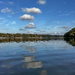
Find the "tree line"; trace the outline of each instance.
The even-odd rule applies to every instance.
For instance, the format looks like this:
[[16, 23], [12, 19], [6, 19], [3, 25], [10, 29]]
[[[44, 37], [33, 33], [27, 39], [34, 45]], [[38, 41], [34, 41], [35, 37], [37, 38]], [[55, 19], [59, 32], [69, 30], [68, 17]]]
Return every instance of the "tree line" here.
[[42, 34], [23, 34], [25, 33], [22, 34], [18, 33], [14, 34], [6, 33], [0, 33], [0, 37], [4, 37], [11, 38], [20, 37], [29, 38], [33, 37], [31, 38], [43, 38], [56, 37], [62, 37], [62, 35], [54, 35]]
[[75, 37], [75, 28], [72, 29], [66, 33], [65, 32], [64, 37]]

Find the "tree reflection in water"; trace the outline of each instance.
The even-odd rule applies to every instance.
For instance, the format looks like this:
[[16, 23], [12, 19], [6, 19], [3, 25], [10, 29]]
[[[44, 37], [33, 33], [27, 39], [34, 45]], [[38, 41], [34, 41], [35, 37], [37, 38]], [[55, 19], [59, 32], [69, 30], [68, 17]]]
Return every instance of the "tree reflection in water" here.
[[[2, 72], [0, 72], [0, 74], [4, 73], [2, 74], [4, 75], [8, 73], [8, 75], [19, 75], [17, 74], [22, 73], [22, 75], [32, 75], [30, 74], [35, 75], [50, 75], [52, 72], [52, 75], [56, 74], [59, 75], [60, 75], [60, 73], [57, 74], [58, 71], [62, 71], [61, 74], [65, 75], [64, 74], [67, 72], [67, 69], [70, 74], [73, 70], [73, 69], [72, 70], [68, 70], [68, 68], [68, 66], [70, 67], [72, 68], [74, 66], [70, 66], [69, 63], [70, 60], [73, 64], [75, 62], [74, 59], [75, 55], [74, 48], [73, 46], [74, 46], [75, 46], [75, 38], [70, 38], [68, 39], [64, 38], [64, 40], [60, 39], [62, 40], [58, 39], [52, 40], [46, 41], [48, 40], [42, 41], [43, 40], [39, 41], [21, 41], [19, 40], [17, 41], [21, 43], [17, 43], [16, 40], [11, 41], [11, 44], [10, 41], [7, 41], [3, 40], [3, 42], [8, 42], [6, 43], [1, 43], [2, 46], [0, 46], [2, 50], [0, 50], [1, 55], [0, 55], [2, 59], [3, 56], [3, 60], [0, 61], [2, 62], [0, 62], [2, 66], [1, 67]], [[65, 69], [66, 67], [65, 72], [65, 73], [63, 73], [64, 69], [63, 71], [63, 66]], [[61, 67], [59, 67], [60, 65], [61, 63]], [[12, 54], [17, 53], [14, 55]], [[69, 44], [68, 43], [72, 44], [70, 45]], [[65, 64], [66, 64], [65, 66], [64, 64]], [[69, 65], [67, 66], [67, 65], [67, 64]], [[10, 69], [10, 73], [9, 71]], [[74, 45], [72, 46], [71, 45]]]
[[73, 46], [75, 46], [75, 38], [64, 38], [65, 41]]

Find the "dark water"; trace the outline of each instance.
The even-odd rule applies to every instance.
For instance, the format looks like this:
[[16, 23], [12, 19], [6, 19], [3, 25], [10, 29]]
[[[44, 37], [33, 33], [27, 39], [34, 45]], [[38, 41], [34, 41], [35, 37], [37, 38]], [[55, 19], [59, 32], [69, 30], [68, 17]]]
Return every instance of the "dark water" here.
[[74, 39], [65, 41], [63, 40], [59, 40], [59, 39], [57, 40], [51, 40], [45, 41], [47, 40], [41, 41], [26, 41], [22, 42], [24, 41], [17, 42], [13, 41], [14, 42], [1, 42], [0, 45], [0, 75], [75, 75], [75, 48], [74, 44], [75, 46], [75, 41]]

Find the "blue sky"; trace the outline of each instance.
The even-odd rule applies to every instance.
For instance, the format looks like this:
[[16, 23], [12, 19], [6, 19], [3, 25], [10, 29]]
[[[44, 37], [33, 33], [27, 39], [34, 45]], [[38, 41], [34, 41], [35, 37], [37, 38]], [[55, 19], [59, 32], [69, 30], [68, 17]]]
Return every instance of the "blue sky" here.
[[28, 34], [30, 33], [35, 34], [33, 33], [40, 34], [61, 34], [59, 35], [63, 34], [68, 31], [74, 27], [75, 27], [75, 0], [0, 0], [0, 33], [28, 33]]

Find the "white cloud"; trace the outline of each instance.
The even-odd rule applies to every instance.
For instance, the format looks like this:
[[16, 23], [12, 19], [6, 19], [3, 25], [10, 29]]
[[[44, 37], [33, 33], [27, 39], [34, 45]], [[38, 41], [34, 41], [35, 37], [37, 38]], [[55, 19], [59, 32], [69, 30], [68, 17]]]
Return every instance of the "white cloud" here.
[[16, 14], [13, 12], [12, 12], [11, 11], [12, 15]]
[[34, 14], [38, 14], [42, 12], [41, 11], [39, 8], [32, 7], [34, 8], [22, 8], [22, 11], [28, 13]]
[[0, 1], [1, 4], [5, 2]]
[[13, 15], [16, 13], [12, 12], [12, 9], [6, 8], [5, 8], [1, 10], [1, 13], [11, 13]]
[[6, 24], [6, 26], [9, 26], [9, 24]]
[[5, 8], [1, 10], [1, 13], [8, 13], [12, 11], [12, 10], [8, 8]]
[[30, 23], [24, 28], [28, 28], [26, 29], [31, 28], [36, 28], [34, 23]]
[[70, 11], [72, 12], [66, 12], [62, 14], [58, 15], [61, 16], [71, 16], [75, 15], [75, 11]]
[[62, 32], [58, 31], [60, 32], [54, 32], [50, 34], [52, 35], [61, 35], [65, 33], [63, 32]]
[[34, 17], [30, 15], [25, 14], [19, 18], [22, 20], [27, 20], [31, 21], [34, 20]]
[[36, 28], [34, 23], [30, 23], [26, 25], [25, 28], [20, 28], [19, 30], [23, 31], [24, 30], [31, 29], [35, 29]]
[[33, 32], [29, 30], [28, 32], [27, 30], [27, 34], [34, 34], [34, 32]]
[[46, 4], [46, 0], [38, 0], [38, 3], [44, 5], [42, 4]]
[[23, 28], [18, 29], [21, 30], [21, 31], [26, 29]]
[[63, 26], [62, 28], [67, 30], [68, 29], [72, 28], [68, 26]]
[[3, 19], [1, 18], [0, 18], [1, 21]]
[[16, 24], [16, 22], [14, 21], [10, 24]]
[[5, 1], [7, 2], [0, 1], [0, 4], [4, 4], [2, 3], [7, 4], [13, 5], [14, 3], [15, 2]]
[[13, 2], [7, 2], [11, 5], [13, 5], [15, 3]]

